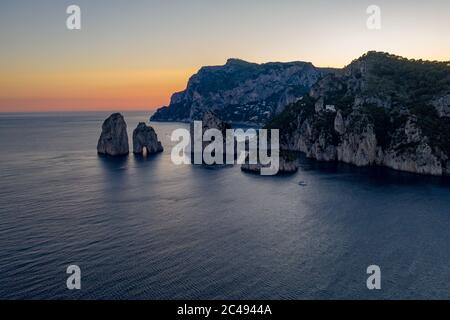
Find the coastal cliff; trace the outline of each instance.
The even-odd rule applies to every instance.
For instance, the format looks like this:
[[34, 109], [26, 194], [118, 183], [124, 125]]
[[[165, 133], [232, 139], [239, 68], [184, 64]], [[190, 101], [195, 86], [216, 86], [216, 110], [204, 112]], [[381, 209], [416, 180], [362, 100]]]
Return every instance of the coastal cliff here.
[[161, 108], [151, 117], [151, 121], [174, 121], [189, 122], [200, 117], [206, 111], [213, 111], [224, 121], [235, 123], [264, 124], [275, 115], [281, 113], [286, 105], [296, 102], [298, 98], [309, 91], [311, 87], [318, 79], [327, 74], [334, 71], [333, 69], [317, 68], [310, 63], [304, 62], [274, 63], [256, 64], [237, 59], [229, 59], [224, 66], [215, 66], [203, 67], [189, 79], [186, 90], [173, 94], [169, 106]]
[[340, 71], [326, 76], [313, 85], [309, 93], [305, 95], [297, 102], [289, 106], [266, 126], [281, 129], [281, 145], [283, 149], [305, 152], [308, 157], [324, 161], [341, 161], [359, 166], [378, 165], [409, 172], [433, 175], [450, 175], [450, 68], [448, 62], [430, 62], [419, 60], [410, 60], [400, 57], [378, 52], [369, 52]]

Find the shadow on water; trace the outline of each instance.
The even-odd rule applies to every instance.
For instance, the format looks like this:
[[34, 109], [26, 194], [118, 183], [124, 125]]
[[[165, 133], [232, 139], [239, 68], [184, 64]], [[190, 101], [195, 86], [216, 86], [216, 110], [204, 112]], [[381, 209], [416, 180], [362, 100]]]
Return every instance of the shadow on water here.
[[129, 164], [129, 156], [122, 156], [114, 157], [110, 156], [98, 155], [99, 166], [102, 170], [102, 178], [99, 182], [102, 196], [106, 203], [114, 203], [119, 202], [124, 200], [124, 188], [127, 188], [128, 180], [128, 174], [127, 172]]
[[[202, 153], [193, 153], [185, 152], [184, 157], [189, 161], [191, 166], [196, 169], [214, 170], [218, 170], [223, 169], [230, 168], [234, 167], [235, 164], [227, 164], [225, 158], [223, 159], [223, 163], [221, 164], [208, 164], [204, 161]], [[197, 162], [201, 162], [202, 163], [197, 163]], [[198, 158], [195, 157], [197, 156]]]
[[150, 162], [155, 161], [161, 157], [162, 155], [162, 153], [150, 154], [145, 153], [141, 154], [133, 154], [132, 156], [135, 162], [138, 163], [146, 163]]
[[299, 154], [298, 159], [300, 167], [299, 171], [309, 172], [313, 172], [317, 174], [322, 174], [329, 179], [351, 180], [357, 183], [359, 182], [377, 185], [433, 185], [450, 188], [450, 177], [446, 176], [437, 176], [423, 175], [399, 171], [385, 167], [378, 166], [358, 167], [354, 165], [340, 162], [331, 162], [319, 161], [307, 158], [304, 154]]
[[114, 157], [105, 155], [98, 154], [98, 159], [101, 166], [105, 171], [109, 173], [116, 172], [120, 172], [124, 170], [126, 170], [129, 158], [129, 156], [128, 155], [122, 156], [118, 156]]
[[230, 164], [221, 164], [217, 165], [217, 164], [212, 165], [204, 164], [191, 164], [192, 168], [197, 169], [208, 170], [212, 171], [214, 170], [229, 169], [234, 167], [234, 165]]

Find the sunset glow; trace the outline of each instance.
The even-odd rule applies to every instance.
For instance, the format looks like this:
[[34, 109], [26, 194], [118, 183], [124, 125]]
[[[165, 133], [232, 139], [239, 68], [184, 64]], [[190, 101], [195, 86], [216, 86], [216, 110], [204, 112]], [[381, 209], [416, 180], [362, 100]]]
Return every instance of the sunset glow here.
[[184, 89], [188, 79], [195, 69], [179, 69], [177, 70], [125, 70], [95, 71], [60, 73], [56, 72], [50, 73], [34, 73], [30, 74], [24, 73], [10, 74], [0, 78], [0, 111], [57, 111], [62, 110], [73, 111], [130, 109], [131, 110], [149, 110], [155, 107], [167, 104], [172, 93]]
[[406, 1], [378, 1], [382, 11], [382, 29], [377, 31], [367, 30], [366, 25], [368, 1], [355, 2], [346, 0], [332, 1], [225, 1], [132, 1], [77, 1], [82, 11], [82, 29], [78, 31], [67, 30], [65, 24], [67, 3], [46, 0], [38, 2], [27, 0], [0, 4], [0, 40], [2, 44], [2, 58], [0, 62], [0, 112], [98, 110], [151, 110], [168, 103], [173, 92], [185, 89], [187, 81], [202, 65], [223, 65], [228, 58], [233, 57], [260, 63], [271, 61], [309, 61], [318, 66], [342, 67], [369, 50], [383, 51], [411, 58], [450, 61], [449, 20], [450, 2], [437, 0], [425, 3]]

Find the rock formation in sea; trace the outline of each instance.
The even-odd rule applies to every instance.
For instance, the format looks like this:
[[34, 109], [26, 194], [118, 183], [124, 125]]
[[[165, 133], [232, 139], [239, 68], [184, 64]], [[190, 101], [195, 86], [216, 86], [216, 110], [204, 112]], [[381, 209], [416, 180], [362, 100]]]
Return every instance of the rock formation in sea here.
[[119, 113], [114, 113], [108, 118], [104, 122], [102, 126], [102, 130], [97, 146], [97, 150], [99, 154], [107, 155], [112, 156], [118, 156], [127, 155], [129, 152], [129, 148], [127, 130], [127, 126], [123, 116]]
[[[288, 153], [282, 152], [279, 157], [279, 165], [278, 174], [289, 174], [297, 172], [299, 167], [298, 160], [297, 156]], [[246, 163], [241, 165], [241, 171], [248, 172], [260, 174], [263, 167], [267, 167], [270, 165], [264, 166], [260, 163], [250, 164], [247, 159]]]
[[[191, 142], [194, 142], [195, 137], [194, 130], [194, 121], [201, 121], [202, 123], [201, 132], [198, 132], [202, 135], [198, 137], [203, 137], [205, 132], [210, 129], [216, 129], [220, 131], [222, 135], [223, 139], [223, 162], [225, 163], [226, 158], [225, 156], [227, 151], [226, 140], [226, 130], [232, 128], [230, 124], [220, 119], [217, 114], [212, 111], [206, 111], [201, 115], [197, 115], [195, 119], [190, 123], [190, 130]], [[212, 142], [207, 142], [202, 140], [202, 147], [201, 151], [203, 154], [203, 150]], [[191, 152], [193, 157], [195, 152], [193, 145], [192, 144]]]
[[262, 124], [283, 110], [286, 105], [296, 102], [303, 94], [307, 93], [313, 84], [324, 75], [334, 71], [334, 69], [318, 68], [307, 62], [273, 63], [258, 64], [236, 59], [229, 59], [225, 65], [219, 66], [202, 67], [198, 72], [190, 78], [186, 90], [173, 94], [170, 105], [159, 109], [152, 117], [151, 121], [178, 121], [189, 122], [200, 117], [206, 111], [213, 111], [224, 121], [232, 123], [241, 123]]
[[223, 135], [224, 138], [226, 135], [226, 130], [232, 128], [230, 124], [222, 120], [215, 112], [211, 111], [205, 111], [202, 115], [195, 119], [191, 122], [191, 133], [193, 129], [192, 125], [194, 120], [195, 121], [201, 121], [202, 123], [202, 128], [203, 134], [206, 130], [211, 129], [216, 129], [220, 131]]
[[340, 71], [326, 76], [313, 85], [309, 93], [305, 95], [297, 102], [289, 106], [268, 124], [268, 128], [279, 128], [282, 149], [301, 151], [311, 158], [326, 161], [341, 161], [359, 166], [378, 165], [409, 172], [433, 175], [450, 175], [450, 62], [431, 62], [419, 60], [410, 60], [385, 53], [369, 52]]
[[147, 126], [144, 122], [140, 122], [133, 132], [133, 154], [144, 154], [144, 148], [147, 152], [147, 154], [152, 154], [160, 152], [164, 150], [161, 143], [158, 139], [157, 135], [155, 131], [151, 126]]

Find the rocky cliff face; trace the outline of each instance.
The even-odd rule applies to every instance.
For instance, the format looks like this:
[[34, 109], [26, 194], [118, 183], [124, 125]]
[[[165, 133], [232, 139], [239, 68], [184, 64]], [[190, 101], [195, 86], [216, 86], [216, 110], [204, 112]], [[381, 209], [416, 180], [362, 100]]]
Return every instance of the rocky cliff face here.
[[[202, 121], [201, 131], [199, 131], [201, 142], [201, 151], [196, 153], [201, 159], [204, 149], [212, 142], [206, 142], [201, 139], [207, 130], [212, 129], [216, 129], [220, 131], [222, 135], [223, 139], [223, 151], [222, 160], [225, 164], [226, 160], [226, 154], [227, 150], [226, 139], [226, 130], [232, 128], [230, 124], [221, 120], [214, 112], [210, 111], [206, 111], [201, 115], [197, 114], [195, 119], [190, 123], [190, 134], [192, 143], [195, 139], [195, 135], [194, 131], [195, 129], [194, 125], [194, 121]], [[191, 150], [192, 162], [194, 159], [195, 152], [193, 144], [191, 145]], [[234, 143], [233, 146], [234, 149]]]
[[[297, 172], [299, 167], [298, 160], [298, 159], [289, 156], [289, 155], [281, 153], [279, 157], [279, 162], [278, 173], [276, 174], [291, 174]], [[245, 172], [255, 173], [260, 174], [263, 167], [268, 167], [268, 165], [264, 166], [260, 163], [252, 164], [249, 163], [247, 158], [247, 162], [241, 165], [241, 170]]]
[[97, 150], [99, 154], [114, 156], [118, 156], [127, 155], [129, 151], [127, 128], [124, 118], [120, 113], [115, 113], [105, 120], [102, 126], [102, 132], [100, 137], [98, 141]]
[[317, 68], [310, 63], [300, 62], [255, 64], [236, 59], [229, 59], [224, 66], [203, 67], [189, 80], [186, 90], [173, 95], [169, 106], [161, 108], [152, 116], [151, 121], [181, 121], [188, 122], [197, 118], [206, 111], [213, 111], [223, 120], [228, 122], [261, 124], [272, 118], [276, 114], [282, 112], [285, 106], [298, 100], [302, 95], [306, 93], [317, 80], [334, 70]]
[[145, 148], [146, 152], [147, 150], [147, 154], [152, 154], [160, 152], [164, 150], [161, 143], [158, 139], [157, 135], [155, 131], [151, 126], [147, 126], [144, 122], [140, 122], [136, 128], [133, 133], [133, 150], [134, 154], [143, 154]]
[[[193, 121], [201, 121], [202, 123], [202, 129], [203, 135], [206, 130], [211, 129], [216, 129], [220, 131], [225, 138], [226, 134], [226, 130], [232, 128], [230, 124], [220, 119], [218, 115], [211, 111], [205, 111], [201, 116], [197, 115]], [[193, 130], [192, 125], [191, 126], [191, 130]]]
[[305, 152], [308, 157], [326, 161], [341, 161], [359, 166], [380, 165], [399, 170], [423, 174], [438, 175], [450, 175], [450, 120], [448, 111], [450, 110], [450, 68], [448, 63], [414, 61], [382, 53], [370, 52], [339, 72], [325, 77], [314, 85], [308, 94], [299, 101], [291, 105], [271, 122], [268, 127], [281, 129], [281, 144], [284, 149]]

